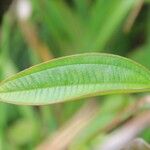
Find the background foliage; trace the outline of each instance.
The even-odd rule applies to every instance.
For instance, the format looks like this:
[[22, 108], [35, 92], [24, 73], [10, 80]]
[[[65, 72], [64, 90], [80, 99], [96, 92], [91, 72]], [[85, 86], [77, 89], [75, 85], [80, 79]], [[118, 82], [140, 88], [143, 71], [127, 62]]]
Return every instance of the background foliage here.
[[[19, 18], [16, 10], [15, 12], [17, 3], [13, 4], [3, 18], [0, 31], [0, 81], [11, 75], [28, 67], [53, 58], [72, 54], [90, 52], [101, 52], [117, 54], [131, 58], [150, 68], [150, 0], [75, 0], [31, 0], [32, 14], [28, 19]], [[74, 116], [79, 116], [75, 118], [84, 117], [86, 123], [73, 138], [69, 143], [68, 146], [70, 150], [81, 149], [87, 150], [94, 147], [105, 139], [109, 134], [131, 118], [138, 112], [132, 110], [123, 112], [122, 111], [137, 103], [137, 99], [145, 94], [135, 94], [133, 95], [118, 95], [99, 97], [94, 98], [94, 100], [78, 101], [54, 105], [33, 107], [25, 106], [17, 106], [8, 104], [0, 103], [0, 149], [12, 150], [22, 149], [29, 150], [39, 145], [49, 136], [51, 137], [55, 132], [59, 133], [61, 127], [70, 120], [73, 121]], [[89, 112], [92, 110], [96, 110], [90, 119], [78, 114], [86, 105], [91, 105]], [[139, 136], [148, 142], [150, 142], [150, 129], [146, 128]], [[121, 122], [114, 126], [110, 123], [116, 119], [116, 115], [120, 117]], [[70, 136], [74, 133], [74, 128], [71, 129], [67, 135]], [[81, 123], [76, 128], [79, 126], [82, 127]], [[147, 108], [143, 107], [142, 110]]]

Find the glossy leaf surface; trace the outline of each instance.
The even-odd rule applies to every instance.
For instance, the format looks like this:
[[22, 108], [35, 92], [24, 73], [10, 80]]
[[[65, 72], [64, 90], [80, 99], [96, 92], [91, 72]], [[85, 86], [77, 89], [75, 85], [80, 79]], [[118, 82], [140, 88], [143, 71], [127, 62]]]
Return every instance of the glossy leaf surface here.
[[77, 99], [85, 97], [89, 97], [98, 95], [102, 95], [114, 93], [128, 93], [146, 91], [150, 91], [150, 72], [144, 67], [131, 60], [118, 56], [109, 54], [89, 53], [85, 54], [82, 54], [59, 58], [32, 67], [19, 73], [8, 79], [7, 79], [0, 84], [0, 97], [1, 101], [13, 103], [17, 104], [38, 105], [54, 103]]

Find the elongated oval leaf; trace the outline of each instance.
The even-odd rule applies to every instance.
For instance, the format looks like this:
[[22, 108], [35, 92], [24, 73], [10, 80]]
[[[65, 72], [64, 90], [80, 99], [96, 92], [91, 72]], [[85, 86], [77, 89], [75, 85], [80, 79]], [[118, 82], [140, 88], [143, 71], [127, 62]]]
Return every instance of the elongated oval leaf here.
[[122, 57], [109, 54], [90, 53], [88, 54], [82, 54], [70, 56], [52, 60], [32, 67], [17, 74], [11, 78], [7, 79], [0, 84], [0, 97], [1, 101], [19, 104], [28, 104], [32, 105], [47, 104], [65, 101], [67, 100], [78, 99], [82, 97], [88, 97], [92, 96], [108, 94], [113, 93], [127, 93], [145, 91], [150, 91], [150, 73], [147, 69], [133, 61]]

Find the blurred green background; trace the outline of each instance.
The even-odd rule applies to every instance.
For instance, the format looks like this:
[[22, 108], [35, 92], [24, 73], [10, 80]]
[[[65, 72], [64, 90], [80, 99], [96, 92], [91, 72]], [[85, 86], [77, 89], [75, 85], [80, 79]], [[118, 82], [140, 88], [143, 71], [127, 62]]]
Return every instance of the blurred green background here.
[[[3, 16], [0, 28], [0, 80], [1, 80], [22, 70], [38, 63], [62, 56], [73, 54], [89, 52], [100, 52], [117, 54], [134, 59], [150, 69], [150, 0], [28, 0], [30, 1], [22, 0], [14, 1]], [[83, 100], [50, 105], [48, 106], [17, 106], [0, 102], [0, 150], [30, 150], [34, 149], [49, 137], [54, 137], [55, 132], [60, 133], [60, 129], [68, 122], [73, 122], [76, 115], [76, 119], [81, 119], [82, 116], [76, 114], [89, 105], [91, 105], [89, 110], [84, 115], [88, 115], [90, 111], [96, 109], [93, 115], [91, 115], [90, 119], [83, 116], [86, 125], [83, 126], [78, 124], [76, 128], [79, 128], [79, 132], [74, 135], [74, 130], [75, 129], [69, 130], [68, 136], [73, 135], [73, 139], [69, 141], [68, 149], [75, 150], [88, 150], [103, 141], [111, 132], [134, 116], [136, 112], [133, 113], [132, 110], [125, 112], [121, 112], [130, 106], [134, 105], [139, 97], [144, 96], [144, 94], [136, 94], [132, 95], [118, 95], [99, 97], [94, 98], [94, 100]], [[148, 128], [138, 135], [148, 142], [150, 142], [150, 129]], [[115, 126], [111, 127], [112, 121], [116, 119], [116, 116], [119, 116], [121, 121]], [[4, 6], [1, 1], [0, 9]], [[92, 101], [97, 104], [92, 104]], [[106, 128], [108, 125], [109, 129]]]

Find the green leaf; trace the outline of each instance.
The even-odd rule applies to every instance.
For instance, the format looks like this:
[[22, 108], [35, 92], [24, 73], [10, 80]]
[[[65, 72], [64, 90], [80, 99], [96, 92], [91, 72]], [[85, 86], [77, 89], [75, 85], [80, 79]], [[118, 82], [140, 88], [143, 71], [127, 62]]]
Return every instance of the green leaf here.
[[128, 93], [146, 91], [150, 91], [150, 73], [147, 69], [133, 61], [119, 56], [108, 54], [90, 53], [82, 54], [70, 56], [52, 60], [32, 67], [24, 71], [23, 71], [8, 79], [7, 79], [0, 84], [0, 97], [1, 101], [19, 104], [35, 105], [48, 104], [60, 102], [77, 99], [85, 97], [89, 97], [98, 95], [102, 95], [116, 93]]
[[98, 51], [104, 49], [104, 48], [110, 39], [111, 37], [115, 35], [114, 33], [118, 28], [133, 6], [134, 6], [135, 2], [134, 0], [117, 0], [109, 1], [106, 6], [106, 1], [104, 0], [96, 0], [92, 8], [89, 25], [90, 27], [89, 32], [88, 30], [88, 35], [86, 35], [89, 39], [90, 40], [86, 40], [86, 47], [83, 49], [93, 50], [93, 49]]

